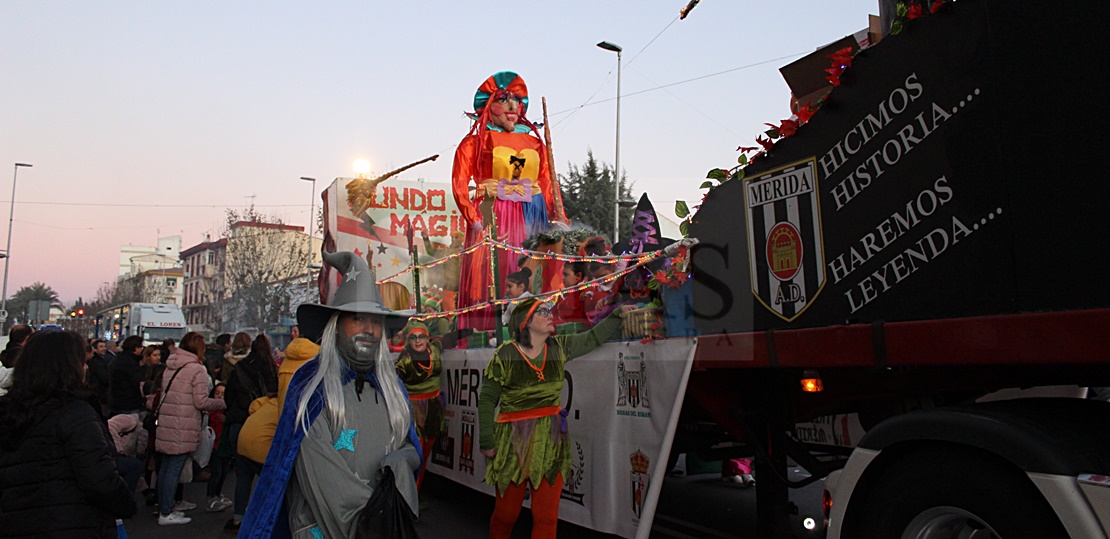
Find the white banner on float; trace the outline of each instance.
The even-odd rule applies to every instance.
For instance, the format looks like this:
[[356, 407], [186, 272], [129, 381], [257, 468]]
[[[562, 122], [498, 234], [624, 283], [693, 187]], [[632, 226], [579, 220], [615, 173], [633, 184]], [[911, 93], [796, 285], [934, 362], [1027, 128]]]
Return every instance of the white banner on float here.
[[[647, 537], [666, 471], [666, 464], [690, 372], [696, 341], [692, 339], [670, 339], [650, 343], [626, 342], [607, 343], [591, 353], [568, 363], [562, 403], [569, 409], [568, 422], [572, 453], [572, 472], [565, 479], [559, 518], [585, 527], [626, 537]], [[477, 402], [483, 373], [493, 349], [449, 350], [444, 353], [441, 386], [446, 401], [447, 431], [432, 450], [428, 470], [491, 495], [495, 490], [483, 482], [486, 463], [478, 448]]]

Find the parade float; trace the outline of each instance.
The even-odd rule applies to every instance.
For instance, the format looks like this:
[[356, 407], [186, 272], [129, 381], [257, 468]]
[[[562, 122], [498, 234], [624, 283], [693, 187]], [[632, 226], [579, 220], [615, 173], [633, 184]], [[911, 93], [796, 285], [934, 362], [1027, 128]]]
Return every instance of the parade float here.
[[[707, 195], [693, 211], [680, 203], [684, 244], [646, 233], [612, 253], [574, 253], [525, 241], [558, 227], [542, 140], [528, 121], [489, 133], [493, 111], [484, 111], [460, 148], [450, 188], [457, 208], [442, 221], [465, 236], [447, 256], [425, 261], [410, 256], [378, 274], [383, 283], [405, 278], [419, 290], [432, 285], [421, 274], [459, 259], [462, 278], [458, 303], [415, 315], [422, 320], [449, 317], [472, 335], [443, 355], [447, 430], [431, 453], [430, 471], [490, 494], [477, 444], [477, 402], [483, 370], [500, 338], [495, 315], [515, 300], [501, 297], [498, 283], [521, 262], [611, 264], [613, 271], [566, 288], [554, 279], [533, 282], [532, 293], [552, 301], [621, 281], [629, 299], [657, 314], [655, 321], [568, 364], [563, 399], [575, 453], [559, 516], [566, 521], [626, 537], [647, 537], [673, 446], [693, 454], [722, 439], [697, 440], [678, 428], [681, 419], [708, 422], [755, 460], [758, 537], [784, 537], [793, 526], [788, 489], [826, 477], [829, 537], [929, 536], [944, 526], [1017, 538], [1026, 530], [1050, 530], [1045, 536], [1104, 537], [1110, 534], [1110, 438], [1099, 426], [1110, 421], [1107, 403], [1077, 399], [1005, 399], [998, 390], [1110, 384], [1105, 335], [1110, 323], [1110, 297], [1085, 268], [1102, 261], [1107, 224], [1090, 206], [1110, 195], [1099, 174], [1099, 123], [1062, 117], [1058, 110], [1088, 84], [1067, 62], [1077, 54], [1066, 38], [1033, 44], [1030, 34], [1069, 35], [1076, 17], [1063, 6], [1021, 5], [990, 0], [899, 4], [890, 25], [868, 39], [830, 45], [805, 59], [826, 83], [813, 100], [796, 100], [792, 117], [772, 124], [735, 166], [711, 170], [702, 186]], [[491, 77], [479, 92], [496, 102], [504, 92], [520, 96], [513, 77]], [[812, 478], [796, 483], [785, 474], [787, 459], [805, 468]], [[343, 229], [329, 221], [329, 244], [344, 250]], [[413, 254], [415, 222], [410, 215], [408, 236], [397, 248]], [[338, 191], [327, 211], [349, 211]], [[650, 230], [651, 214], [642, 204], [644, 230]], [[633, 299], [639, 282], [650, 294]], [[816, 93], [797, 87], [795, 98]]]

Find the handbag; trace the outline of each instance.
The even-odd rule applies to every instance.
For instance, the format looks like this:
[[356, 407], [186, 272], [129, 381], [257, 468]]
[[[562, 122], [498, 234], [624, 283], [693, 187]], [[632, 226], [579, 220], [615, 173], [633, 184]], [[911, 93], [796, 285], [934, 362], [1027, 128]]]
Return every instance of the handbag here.
[[162, 390], [161, 395], [158, 400], [158, 403], [152, 413], [147, 414], [143, 421], [143, 428], [149, 432], [152, 441], [156, 436], [156, 430], [158, 423], [158, 419], [161, 408], [176, 376], [180, 373], [182, 369], [178, 369], [171, 377], [169, 382], [166, 387]]
[[392, 468], [387, 466], [383, 469], [381, 481], [360, 513], [356, 524], [358, 537], [392, 539], [419, 539], [415, 526], [415, 516], [395, 485], [395, 479]]
[[197, 447], [192, 454], [193, 460], [202, 468], [208, 466], [213, 452], [214, 443], [216, 438], [215, 430], [211, 426], [207, 425], [207, 416], [206, 418], [200, 436]]

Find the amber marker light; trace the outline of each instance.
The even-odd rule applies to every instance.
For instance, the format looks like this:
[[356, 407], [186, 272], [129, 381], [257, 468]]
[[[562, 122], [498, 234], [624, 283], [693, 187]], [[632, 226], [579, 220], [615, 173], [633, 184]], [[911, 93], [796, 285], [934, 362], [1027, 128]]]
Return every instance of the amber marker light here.
[[803, 391], [806, 392], [815, 393], [823, 391], [823, 383], [818, 372], [814, 370], [805, 370], [802, 376], [801, 383]]

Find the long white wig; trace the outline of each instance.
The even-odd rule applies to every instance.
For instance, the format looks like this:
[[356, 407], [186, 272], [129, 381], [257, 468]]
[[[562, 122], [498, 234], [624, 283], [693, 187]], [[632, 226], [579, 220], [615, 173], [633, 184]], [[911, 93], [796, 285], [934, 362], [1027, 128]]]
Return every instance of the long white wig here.
[[[323, 388], [324, 405], [334, 424], [346, 428], [345, 403], [342, 388], [344, 366], [336, 344], [339, 312], [331, 316], [323, 332], [320, 349], [317, 357], [318, 367], [316, 372], [306, 383], [298, 403], [296, 424], [307, 434], [309, 425], [308, 404], [316, 389], [322, 384]], [[392, 431], [390, 445], [391, 449], [398, 449], [407, 439], [411, 419], [408, 400], [402, 391], [392, 358], [384, 338], [380, 341], [374, 367], [378, 383], [385, 400]]]

